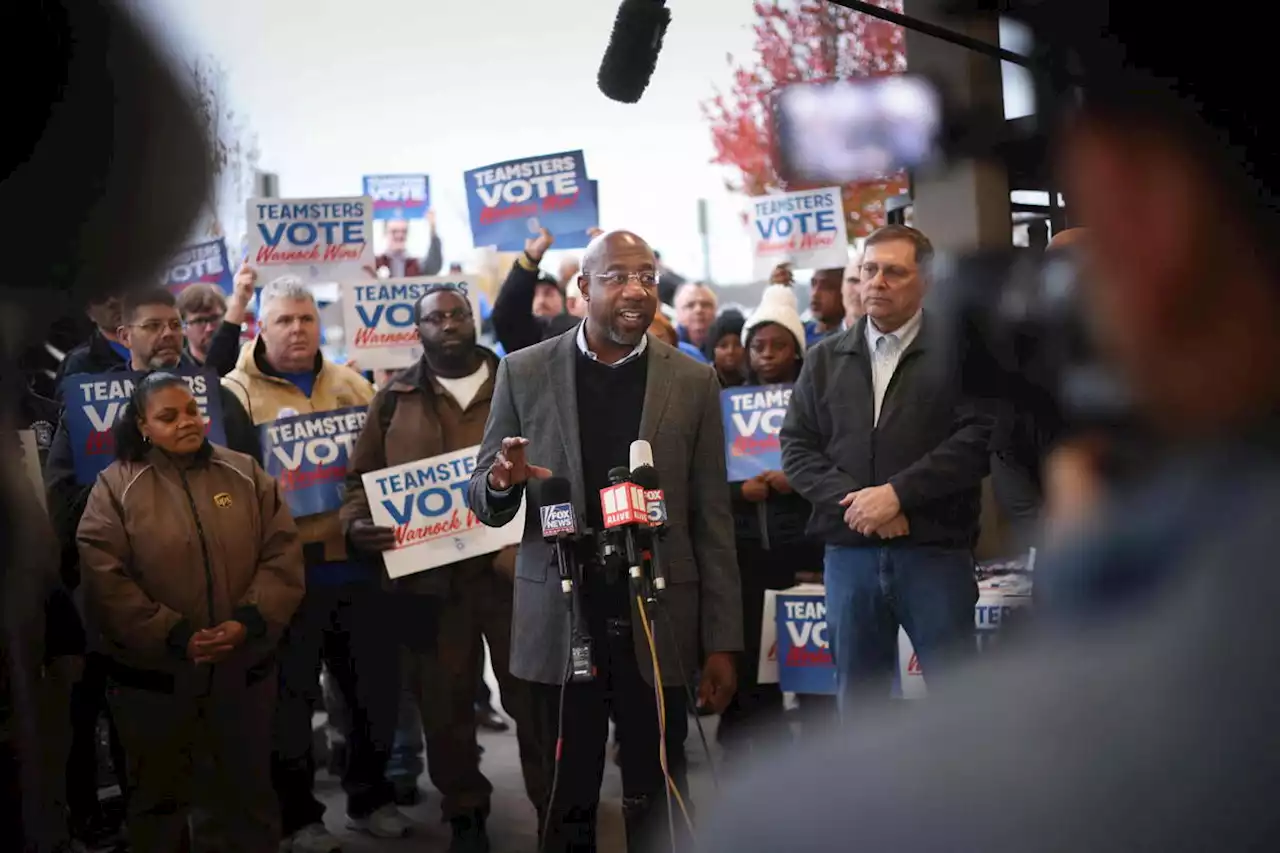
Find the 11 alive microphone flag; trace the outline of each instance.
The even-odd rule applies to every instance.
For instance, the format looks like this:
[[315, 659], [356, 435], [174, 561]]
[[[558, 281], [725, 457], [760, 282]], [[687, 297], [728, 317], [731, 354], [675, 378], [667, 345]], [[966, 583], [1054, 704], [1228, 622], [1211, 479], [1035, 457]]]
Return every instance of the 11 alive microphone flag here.
[[631, 525], [649, 525], [649, 514], [644, 491], [640, 486], [633, 483], [620, 483], [600, 490], [604, 525], [606, 529]]

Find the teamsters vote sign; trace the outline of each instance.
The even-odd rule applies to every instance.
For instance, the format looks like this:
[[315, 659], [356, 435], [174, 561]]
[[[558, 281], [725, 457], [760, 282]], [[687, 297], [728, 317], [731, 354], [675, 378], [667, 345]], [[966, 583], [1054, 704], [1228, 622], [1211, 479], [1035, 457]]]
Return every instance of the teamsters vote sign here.
[[358, 281], [342, 283], [341, 296], [344, 327], [347, 335], [349, 355], [365, 369], [395, 369], [410, 366], [420, 358], [422, 350], [418, 334], [415, 312], [417, 301], [431, 284], [453, 284], [467, 296], [478, 327], [480, 313], [474, 299], [475, 287], [474, 280], [466, 276], [440, 276]]
[[363, 177], [364, 195], [373, 199], [373, 219], [378, 220], [419, 219], [425, 218], [430, 206], [429, 179], [425, 174], [408, 175], [368, 175]]
[[[121, 416], [137, 382], [147, 374], [119, 371], [101, 374], [82, 374], [66, 377], [61, 385], [65, 402], [64, 427], [68, 432], [73, 454], [76, 479], [79, 484], [90, 484], [114, 459], [115, 450], [112, 429]], [[218, 377], [213, 371], [184, 372], [175, 370], [186, 380], [206, 422], [206, 436], [215, 444], [226, 445]]]
[[366, 269], [373, 270], [375, 256], [371, 240], [373, 201], [367, 197], [292, 199], [252, 198], [247, 203], [247, 220], [249, 224], [248, 261], [258, 268], [261, 283], [265, 285], [278, 276], [288, 274], [297, 275], [305, 282], [338, 282], [370, 277]]
[[789, 405], [793, 386], [789, 384], [724, 389], [721, 393], [722, 418], [724, 429], [727, 476], [728, 482], [742, 482], [770, 470], [782, 470], [779, 433]]
[[161, 284], [176, 295], [192, 284], [205, 283], [216, 285], [229, 295], [233, 292], [233, 276], [229, 266], [227, 248], [223, 237], [186, 247], [171, 259], [161, 275]]
[[826, 188], [761, 197], [751, 200], [751, 232], [755, 278], [767, 280], [774, 267], [785, 262], [799, 269], [845, 268], [849, 255], [846, 222], [840, 188]]
[[594, 190], [588, 179], [583, 152], [579, 150], [503, 162], [471, 170], [464, 174], [474, 245], [478, 247], [494, 246], [500, 251], [521, 251], [527, 239], [544, 226], [556, 237], [556, 248], [584, 248], [589, 241], [587, 230], [598, 226], [598, 210]]
[[387, 573], [393, 579], [493, 552], [520, 542], [524, 530], [525, 506], [524, 501], [513, 521], [500, 528], [491, 528], [482, 524], [467, 506], [465, 498], [467, 487], [475, 467], [479, 445], [457, 451], [368, 473], [362, 475], [373, 523], [395, 529], [396, 547], [383, 553]]
[[285, 417], [259, 425], [264, 470], [279, 482], [286, 502], [295, 518], [339, 510], [342, 504], [349, 458], [366, 419], [366, 407], [352, 407], [343, 409]]

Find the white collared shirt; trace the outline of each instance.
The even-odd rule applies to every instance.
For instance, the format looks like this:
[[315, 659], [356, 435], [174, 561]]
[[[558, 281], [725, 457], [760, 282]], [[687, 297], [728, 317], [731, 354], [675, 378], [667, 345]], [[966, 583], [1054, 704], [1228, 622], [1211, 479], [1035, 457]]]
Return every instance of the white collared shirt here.
[[922, 311], [918, 310], [915, 315], [896, 331], [888, 333], [879, 331], [871, 318], [867, 318], [866, 335], [871, 359], [874, 393], [874, 423], [878, 424], [885, 394], [903, 353], [911, 344], [918, 334], [921, 324]]
[[[628, 354], [618, 361], [605, 366], [614, 367], [619, 367], [636, 359], [647, 350], [647, 333], [641, 339], [638, 345]], [[589, 349], [585, 333], [585, 321], [579, 324], [576, 339], [578, 350], [593, 361], [599, 361], [597, 355]]]

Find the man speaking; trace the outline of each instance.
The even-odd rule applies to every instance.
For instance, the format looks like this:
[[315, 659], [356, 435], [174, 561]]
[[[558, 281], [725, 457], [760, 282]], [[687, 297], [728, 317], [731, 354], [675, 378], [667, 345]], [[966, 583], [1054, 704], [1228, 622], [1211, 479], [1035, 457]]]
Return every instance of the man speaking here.
[[[725, 470], [718, 383], [713, 370], [646, 334], [658, 305], [658, 270], [653, 250], [634, 233], [614, 232], [598, 236], [587, 249], [578, 282], [589, 313], [576, 329], [508, 356], [499, 366], [490, 414], [468, 497], [473, 512], [488, 526], [510, 523], [529, 484], [526, 526], [516, 568], [511, 674], [533, 683], [534, 717], [544, 744], [548, 778], [558, 779], [543, 822], [545, 851], [595, 851], [595, 822], [611, 711], [619, 729], [626, 829], [629, 850], [657, 849], [668, 832], [664, 773], [660, 756], [660, 731], [665, 731], [667, 769], [684, 794], [688, 667], [703, 663], [697, 703], [718, 714], [735, 691], [733, 654], [742, 648], [741, 600]], [[578, 529], [595, 531], [580, 553], [597, 553], [604, 522], [599, 492], [610, 485], [610, 469], [628, 465], [630, 444], [638, 439], [649, 442], [665, 496], [668, 517], [662, 564], [666, 585], [653, 636], [663, 689], [664, 718], [660, 726], [649, 641], [625, 572], [606, 569], [598, 557], [584, 557], [579, 605], [592, 645], [594, 676], [568, 682], [571, 623], [552, 548], [541, 539], [538, 481], [553, 476], [567, 479]]]

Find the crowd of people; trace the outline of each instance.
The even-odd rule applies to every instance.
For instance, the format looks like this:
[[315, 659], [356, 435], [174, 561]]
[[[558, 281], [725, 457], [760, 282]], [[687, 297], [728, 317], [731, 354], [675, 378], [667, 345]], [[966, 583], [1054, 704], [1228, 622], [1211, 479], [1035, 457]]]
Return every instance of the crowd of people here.
[[[422, 359], [406, 370], [369, 377], [322, 355], [319, 308], [310, 289], [288, 276], [260, 285], [255, 269], [241, 268], [230, 296], [210, 285], [136, 291], [87, 307], [96, 330], [64, 360], [62, 373], [141, 375], [114, 431], [116, 461], [92, 484], [79, 483], [66, 417], [56, 418], [43, 470], [70, 604], [60, 607], [61, 655], [84, 662], [70, 678], [62, 804], [69, 839], [87, 849], [178, 850], [190, 840], [208, 849], [340, 851], [313, 786], [321, 762], [342, 779], [347, 828], [382, 838], [405, 837], [413, 827], [400, 808], [420, 801], [419, 776], [428, 773], [459, 852], [487, 850], [491, 786], [483, 772], [476, 727], [507, 728], [490, 703], [483, 676], [486, 646], [517, 738], [525, 786], [544, 850], [592, 850], [608, 724], [624, 782], [623, 813], [633, 850], [665, 838], [668, 784], [686, 792], [684, 747], [688, 713], [719, 713], [718, 741], [728, 762], [749, 759], [791, 731], [779, 687], [757, 679], [764, 592], [826, 577], [841, 702], [858, 693], [887, 695], [899, 622], [932, 668], [963, 652], [972, 617], [979, 481], [986, 472], [990, 426], [927, 363], [931, 333], [921, 317], [932, 249], [926, 236], [907, 226], [886, 226], [844, 268], [815, 271], [807, 319], [799, 311], [791, 268], [779, 266], [754, 310], [719, 309], [715, 290], [695, 281], [668, 288], [659, 257], [635, 234], [596, 232], [587, 253], [548, 275], [540, 267], [555, 238], [545, 230], [527, 241], [481, 326], [467, 292], [445, 283], [430, 286], [415, 306]], [[565, 690], [558, 585], [548, 581], [546, 546], [531, 527], [522, 544], [388, 582], [378, 556], [396, 545], [394, 530], [373, 523], [361, 474], [482, 444], [469, 503], [483, 523], [502, 525], [553, 469], [577, 484], [588, 528], [602, 529], [595, 493], [636, 438], [652, 441], [672, 518], [667, 553], [671, 634], [658, 636], [651, 664], [627, 602], [604, 569], [586, 572], [583, 594], [599, 672], [591, 685]], [[294, 517], [263, 467], [258, 428], [288, 415], [367, 407], [367, 419], [351, 454], [342, 510]], [[781, 384], [796, 388], [781, 437], [785, 464], [741, 482], [726, 480], [719, 393], [725, 387]], [[225, 442], [211, 444], [186, 374], [201, 368], [217, 373]], [[405, 254], [402, 222], [390, 222], [380, 265], [417, 273], [439, 271], [440, 243], [433, 233], [425, 262]], [[835, 717], [834, 702], [805, 696], [800, 717], [815, 726]], [[103, 774], [121, 783], [123, 813], [98, 800]], [[320, 756], [310, 719], [320, 708], [328, 712], [328, 756]], [[663, 667], [663, 717], [649, 687]], [[255, 335], [241, 342], [256, 291]]]

